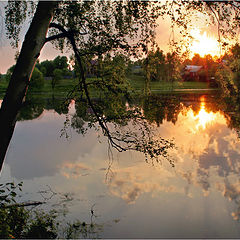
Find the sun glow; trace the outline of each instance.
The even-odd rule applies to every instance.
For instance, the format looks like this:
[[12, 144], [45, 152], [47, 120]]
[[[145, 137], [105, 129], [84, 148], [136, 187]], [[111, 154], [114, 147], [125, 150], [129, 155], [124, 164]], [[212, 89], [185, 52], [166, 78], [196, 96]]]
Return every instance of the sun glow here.
[[193, 41], [190, 47], [190, 50], [192, 54], [197, 53], [202, 57], [204, 57], [204, 55], [208, 55], [209, 54], [213, 56], [218, 55], [216, 56], [220, 56], [220, 50], [218, 41], [214, 38], [209, 36], [206, 32], [201, 33], [199, 29], [192, 29], [190, 33], [193, 38]]
[[209, 126], [215, 122], [217, 121], [221, 121], [225, 122], [225, 121], [222, 116], [218, 111], [217, 113], [211, 112], [207, 112], [206, 108], [205, 107], [206, 104], [204, 96], [203, 95], [200, 99], [200, 109], [196, 116], [196, 113], [195, 115], [192, 109], [190, 109], [187, 113], [188, 118], [193, 120], [191, 125], [190, 123], [190, 126], [191, 130], [196, 133], [198, 131], [204, 130]]
[[199, 129], [201, 127], [203, 129], [205, 129], [207, 124], [208, 124], [214, 121], [216, 117], [216, 115], [212, 112], [208, 113], [205, 109], [205, 100], [203, 96], [200, 100], [201, 102], [200, 109], [199, 113], [195, 116], [193, 117], [199, 122], [196, 124], [196, 128]]

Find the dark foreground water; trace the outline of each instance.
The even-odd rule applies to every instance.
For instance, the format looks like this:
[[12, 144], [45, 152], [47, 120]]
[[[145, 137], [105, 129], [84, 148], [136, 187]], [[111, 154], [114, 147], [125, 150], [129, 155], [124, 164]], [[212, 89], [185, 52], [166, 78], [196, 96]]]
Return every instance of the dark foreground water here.
[[[54, 203], [58, 197], [52, 193], [67, 194], [69, 201], [65, 203], [68, 210], [66, 217], [69, 221], [77, 220], [91, 222], [102, 226], [98, 236], [105, 238], [240, 238], [240, 225], [239, 221], [240, 211], [240, 143], [237, 127], [232, 125], [230, 117], [235, 113], [227, 113], [221, 110], [221, 104], [215, 105], [216, 96], [186, 95], [174, 102], [172, 96], [159, 96], [152, 100], [151, 107], [145, 105], [146, 114], [155, 127], [155, 132], [165, 139], [173, 139], [175, 147], [168, 152], [175, 163], [174, 169], [164, 157], [160, 163], [147, 163], [143, 154], [132, 152], [117, 153], [113, 149], [113, 159], [110, 155], [106, 139], [98, 134], [94, 129], [89, 130], [84, 137], [72, 129], [68, 129], [68, 138], [60, 137], [66, 118], [65, 114], [59, 114], [54, 110], [43, 110], [31, 120], [18, 121], [7, 155], [4, 167], [1, 176], [1, 182], [14, 181], [23, 181], [24, 187], [23, 200], [42, 200], [48, 198], [50, 203]], [[74, 115], [74, 103], [71, 103], [69, 112], [69, 116]]]

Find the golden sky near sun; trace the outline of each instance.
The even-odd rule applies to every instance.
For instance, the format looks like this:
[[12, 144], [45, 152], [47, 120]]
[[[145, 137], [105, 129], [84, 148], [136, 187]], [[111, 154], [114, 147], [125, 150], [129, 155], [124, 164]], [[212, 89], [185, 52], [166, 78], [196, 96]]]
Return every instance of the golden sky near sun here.
[[192, 44], [190, 46], [190, 51], [192, 54], [197, 53], [202, 57], [205, 55], [209, 54], [213, 56], [220, 56], [221, 54], [220, 46], [216, 38], [212, 36], [208, 33], [206, 31], [202, 32], [197, 28], [195, 28], [190, 31], [190, 34], [193, 38]]
[[[204, 22], [203, 16], [198, 14], [195, 19], [191, 22], [195, 23], [195, 27], [189, 28], [188, 32], [192, 35], [193, 39], [192, 41], [187, 40], [184, 42], [189, 44], [190, 56], [191, 58], [195, 53], [199, 53], [202, 57], [206, 54], [216, 55], [219, 56], [220, 54], [220, 50], [219, 45], [217, 39], [217, 31], [216, 26], [206, 26], [206, 22]], [[161, 50], [165, 52], [169, 51], [170, 47], [170, 40], [173, 40], [173, 35], [175, 42], [182, 38], [177, 27], [174, 28], [174, 34], [173, 34], [169, 17], [164, 18], [166, 19], [159, 18], [158, 23], [159, 25], [156, 30], [156, 40]], [[0, 52], [1, 56], [0, 61], [0, 73], [6, 73], [7, 69], [12, 66], [15, 62], [14, 58], [16, 50], [11, 48], [10, 43], [4, 35], [4, 29], [1, 34], [2, 36], [0, 42]], [[64, 55], [59, 51], [58, 51], [53, 47], [51, 43], [47, 43], [43, 48], [40, 55], [40, 61], [46, 60], [46, 59], [50, 60], [54, 59], [58, 55]], [[23, 39], [28, 26], [27, 25], [23, 27], [22, 35], [21, 33], [20, 38], [22, 42]], [[65, 55], [69, 56], [69, 53], [65, 53]], [[181, 48], [184, 49], [184, 46]]]

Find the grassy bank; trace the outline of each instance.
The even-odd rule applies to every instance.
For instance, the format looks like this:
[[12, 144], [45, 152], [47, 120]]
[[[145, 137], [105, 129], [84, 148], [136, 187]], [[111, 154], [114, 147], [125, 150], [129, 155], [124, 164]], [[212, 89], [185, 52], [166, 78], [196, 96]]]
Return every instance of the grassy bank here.
[[[179, 90], [177, 89], [184, 90], [184, 89], [188, 90], [207, 89], [212, 89], [210, 88], [209, 88], [207, 83], [205, 82], [150, 82], [150, 89], [153, 91], [166, 91]], [[144, 77], [142, 76], [132, 75], [128, 77], [129, 82], [133, 89], [138, 90], [140, 91], [144, 89], [145, 83]]]
[[[212, 90], [209, 88], [207, 83], [203, 82], [150, 82], [150, 88], [152, 92], [169, 92], [188, 91], [192, 92], [199, 91], [203, 91]], [[35, 95], [43, 95], [49, 98], [54, 93], [55, 97], [64, 97], [77, 85], [78, 79], [62, 79], [55, 87], [52, 91], [51, 81], [46, 79], [43, 87], [38, 89], [33, 89], [31, 92]], [[143, 76], [131, 75], [127, 78], [130, 84], [131, 88], [137, 92], [142, 92], [144, 89], [145, 81]], [[6, 90], [8, 83], [2, 79], [0, 82], [0, 97], [2, 98]]]

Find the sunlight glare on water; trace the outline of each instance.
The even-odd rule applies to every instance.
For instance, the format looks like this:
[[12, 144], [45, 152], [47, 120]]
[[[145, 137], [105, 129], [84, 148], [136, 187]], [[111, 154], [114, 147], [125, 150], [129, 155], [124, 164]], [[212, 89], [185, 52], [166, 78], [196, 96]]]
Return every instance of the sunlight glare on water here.
[[200, 99], [200, 109], [197, 115], [194, 115], [194, 114], [192, 110], [193, 109], [189, 110], [189, 117], [193, 119], [195, 123], [194, 129], [196, 130], [194, 131], [198, 131], [202, 129], [206, 129], [206, 126], [218, 122], [226, 123], [226, 121], [224, 117], [219, 111], [215, 113], [214, 113], [211, 111], [208, 112], [205, 107], [206, 104], [204, 96], [203, 95]]
[[[40, 200], [38, 191], [47, 189], [49, 185], [54, 192], [73, 194], [73, 201], [68, 205], [69, 211], [67, 216], [72, 222], [75, 218], [87, 222], [91, 221], [90, 210], [93, 205], [97, 217], [93, 221], [105, 227], [100, 237], [107, 238], [215, 238], [220, 237], [225, 238], [235, 238], [240, 236], [238, 220], [240, 219], [239, 207], [240, 197], [239, 183], [240, 155], [240, 143], [236, 131], [230, 127], [221, 103], [212, 102], [218, 97], [205, 95], [184, 95], [180, 98], [175, 97], [173, 102], [173, 96], [161, 96], [152, 99], [151, 109], [142, 107], [142, 112], [154, 123], [153, 128], [155, 133], [164, 139], [173, 140], [174, 148], [169, 150], [169, 156], [174, 162], [174, 169], [169, 163], [166, 158], [162, 157], [161, 162], [146, 162], [143, 155], [134, 151], [120, 153], [113, 151], [113, 159], [109, 159], [107, 142], [105, 136], [98, 136], [94, 129], [89, 129], [84, 136], [80, 134], [73, 128], [69, 129], [69, 138], [60, 137], [67, 115], [59, 114], [49, 107], [42, 112], [41, 116], [31, 120], [19, 121], [9, 150], [1, 180], [5, 182], [12, 179], [16, 182], [23, 179], [25, 192], [32, 195], [24, 194], [25, 200]], [[76, 103], [71, 102], [68, 114], [68, 119], [73, 120], [82, 117], [75, 114]]]

